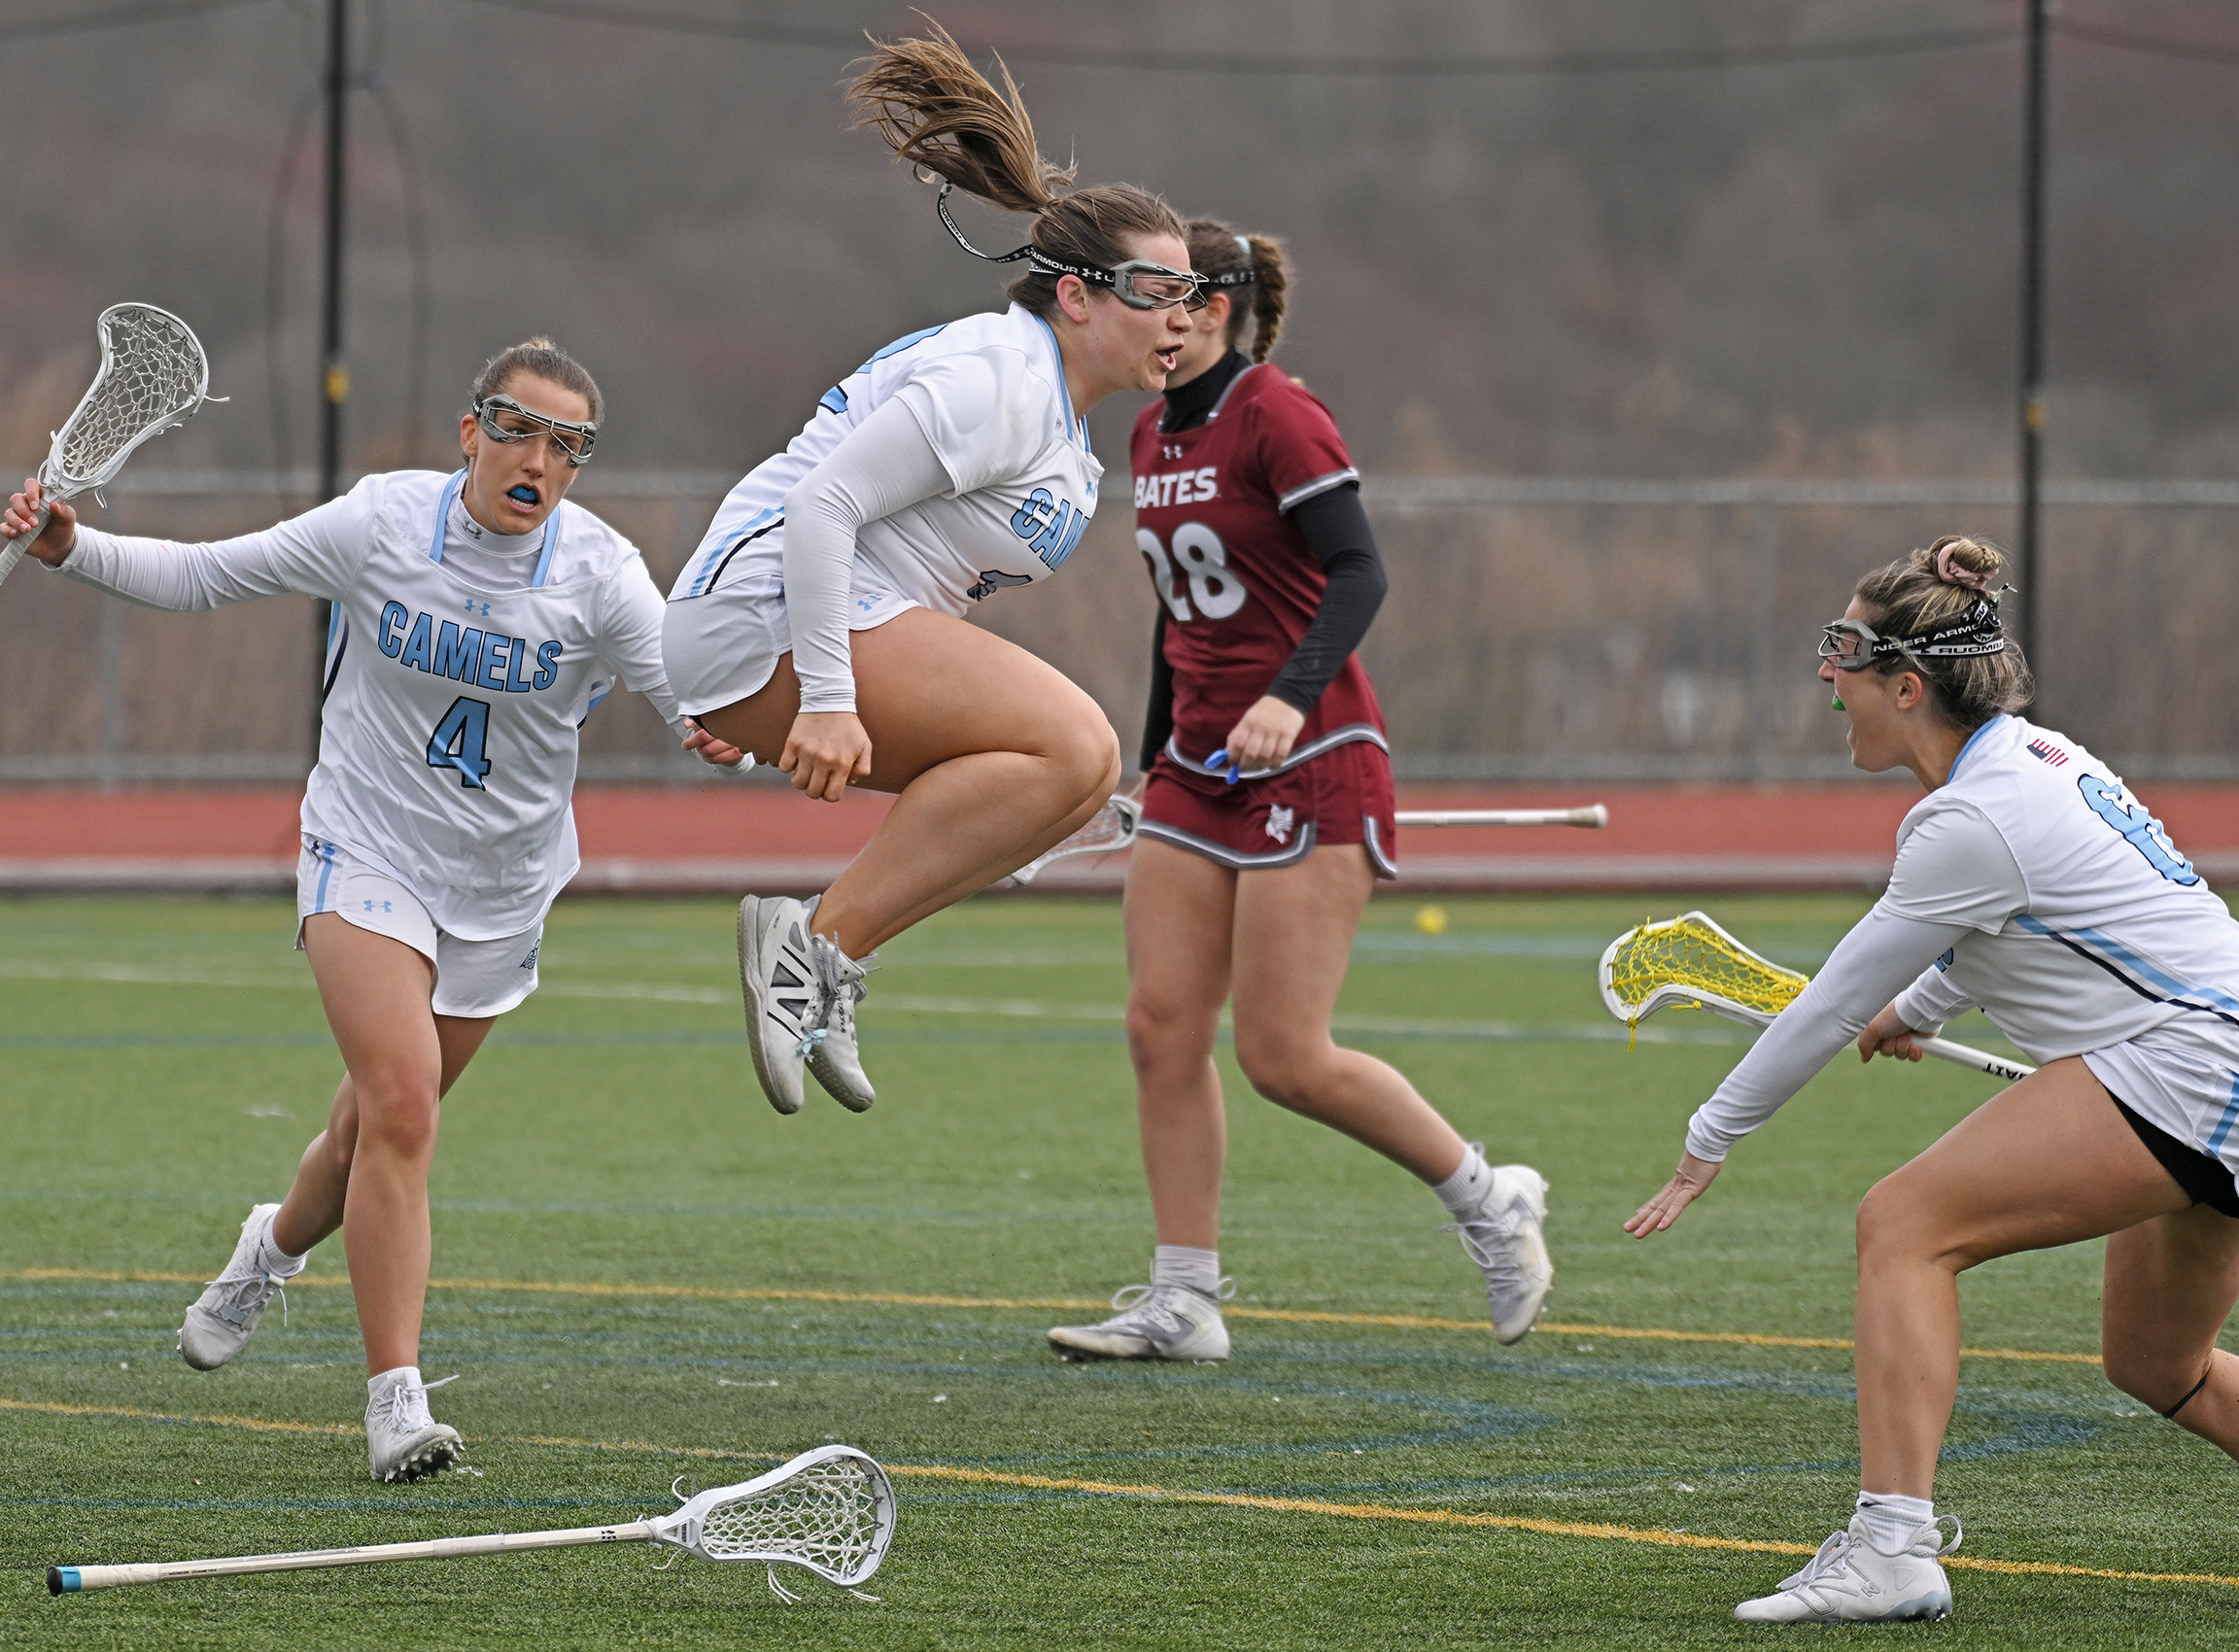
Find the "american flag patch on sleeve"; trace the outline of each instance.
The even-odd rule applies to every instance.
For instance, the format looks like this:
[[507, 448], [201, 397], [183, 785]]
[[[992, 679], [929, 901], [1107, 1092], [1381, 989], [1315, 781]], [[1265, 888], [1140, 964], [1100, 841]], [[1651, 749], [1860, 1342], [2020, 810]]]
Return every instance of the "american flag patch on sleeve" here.
[[2040, 738], [2028, 743], [2026, 750], [2054, 768], [2064, 765], [2068, 759], [2066, 751]]

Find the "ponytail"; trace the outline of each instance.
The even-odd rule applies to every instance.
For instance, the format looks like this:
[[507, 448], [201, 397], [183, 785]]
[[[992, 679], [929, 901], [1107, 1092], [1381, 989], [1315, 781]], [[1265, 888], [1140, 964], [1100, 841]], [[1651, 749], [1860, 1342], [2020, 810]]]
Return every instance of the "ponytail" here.
[[[1268, 235], [1239, 233], [1226, 224], [1211, 220], [1193, 220], [1188, 225], [1187, 241], [1194, 270], [1208, 277], [1213, 290], [1227, 292], [1231, 302], [1227, 341], [1231, 348], [1240, 347], [1248, 321], [1251, 327], [1253, 361], [1264, 362], [1271, 357], [1285, 321], [1288, 281], [1283, 243]], [[1247, 286], [1252, 290], [1248, 308], [1236, 289]]]
[[[929, 37], [878, 45], [847, 89], [858, 126], [871, 126], [902, 161], [995, 207], [1035, 215], [1030, 245], [1058, 264], [1107, 270], [1134, 256], [1126, 241], [1159, 235], [1183, 239], [1181, 220], [1163, 200], [1132, 184], [1069, 189], [1078, 168], [1060, 167], [1042, 156], [1018, 87], [998, 57], [1001, 90], [982, 76], [945, 28], [932, 22]], [[1009, 298], [1045, 317], [1054, 309], [1058, 274], [1038, 268], [1009, 285]]]

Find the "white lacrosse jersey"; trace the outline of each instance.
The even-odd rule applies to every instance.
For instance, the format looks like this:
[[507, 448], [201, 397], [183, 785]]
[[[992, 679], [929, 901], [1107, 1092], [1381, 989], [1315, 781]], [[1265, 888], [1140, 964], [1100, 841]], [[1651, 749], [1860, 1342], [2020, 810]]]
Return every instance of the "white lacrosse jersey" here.
[[674, 603], [743, 586], [756, 594], [780, 595], [782, 519], [785, 496], [877, 407], [899, 397], [912, 411], [951, 482], [950, 490], [863, 525], [857, 535], [858, 581], [955, 616], [998, 589], [1047, 579], [1074, 552], [1095, 507], [1102, 465], [1091, 451], [1085, 421], [1073, 412], [1055, 334], [1043, 319], [1015, 303], [1005, 312], [980, 314], [906, 336], [884, 347], [821, 397], [816, 412], [786, 449], [751, 470], [730, 493], [670, 593]]
[[153, 606], [189, 610], [291, 592], [332, 601], [319, 751], [301, 810], [304, 835], [342, 845], [413, 889], [445, 932], [471, 942], [508, 937], [533, 926], [580, 864], [570, 804], [581, 723], [604, 694], [627, 680], [684, 734], [661, 666], [662, 602], [634, 545], [597, 516], [564, 499], [537, 534], [502, 537], [474, 523], [458, 497], [465, 475], [409, 471], [364, 477], [346, 497], [259, 533], [203, 545], [110, 535], [83, 527], [64, 573]]
[[1881, 906], [1900, 917], [1966, 927], [1968, 932], [1898, 1003], [1899, 1013], [1935, 1025], [1963, 1004], [1977, 1004], [2006, 1037], [2039, 1062], [2101, 1050], [2180, 1022], [2239, 1058], [2239, 923], [2111, 767], [2066, 737], [2015, 717], [2000, 716], [1981, 727], [1962, 750], [1946, 784], [1915, 805], [1900, 826], [1896, 866]]

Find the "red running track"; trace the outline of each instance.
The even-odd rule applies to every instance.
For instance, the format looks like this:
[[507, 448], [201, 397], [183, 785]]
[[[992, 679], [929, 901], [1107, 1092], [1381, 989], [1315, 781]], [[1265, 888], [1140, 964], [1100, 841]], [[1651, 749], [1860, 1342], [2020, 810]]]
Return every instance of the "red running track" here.
[[[1609, 828], [1415, 829], [1400, 833], [1401, 888], [1561, 889], [1876, 887], [1887, 875], [1898, 821], [1919, 795], [1910, 784], [1793, 788], [1574, 786], [1417, 786], [1401, 788], [1400, 809], [1541, 808], [1605, 803]], [[293, 881], [299, 792], [279, 789], [95, 791], [0, 788], [0, 890], [285, 888]], [[871, 835], [889, 804], [882, 796], [853, 793], [840, 805], [813, 804], [774, 783], [742, 782], [676, 788], [583, 787], [575, 804], [585, 866], [576, 890], [724, 892], [821, 888]], [[2179, 844], [2212, 879], [2239, 879], [2239, 787], [2151, 783], [2138, 788]], [[1036, 888], [1117, 888], [1124, 860], [1054, 868]]]

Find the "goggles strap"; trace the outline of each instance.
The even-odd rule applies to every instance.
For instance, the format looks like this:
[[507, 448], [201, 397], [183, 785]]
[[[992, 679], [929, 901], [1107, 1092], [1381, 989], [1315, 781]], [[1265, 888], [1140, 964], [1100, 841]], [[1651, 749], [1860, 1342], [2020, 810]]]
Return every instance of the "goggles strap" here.
[[993, 255], [981, 251], [967, 239], [948, 210], [946, 200], [956, 186], [945, 179], [937, 197], [937, 210], [944, 224], [960, 247], [976, 258], [1000, 264], [1027, 258], [1038, 271], [1054, 275], [1071, 274], [1086, 282], [1109, 287], [1118, 286], [1113, 272], [1062, 262], [1029, 243], [1004, 255]]

